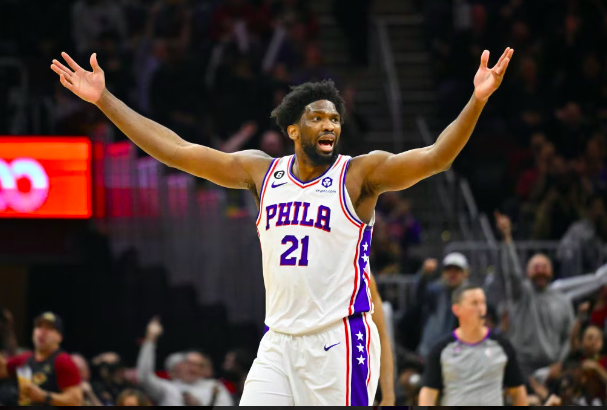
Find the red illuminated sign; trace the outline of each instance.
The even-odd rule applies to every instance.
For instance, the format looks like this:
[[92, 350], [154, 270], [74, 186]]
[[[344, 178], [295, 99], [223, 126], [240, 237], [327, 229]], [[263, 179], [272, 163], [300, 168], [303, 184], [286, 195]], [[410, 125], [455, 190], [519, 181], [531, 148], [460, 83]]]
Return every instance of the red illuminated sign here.
[[91, 185], [91, 141], [85, 138], [31, 137], [0, 137], [0, 217], [7, 218], [89, 218], [92, 214]]

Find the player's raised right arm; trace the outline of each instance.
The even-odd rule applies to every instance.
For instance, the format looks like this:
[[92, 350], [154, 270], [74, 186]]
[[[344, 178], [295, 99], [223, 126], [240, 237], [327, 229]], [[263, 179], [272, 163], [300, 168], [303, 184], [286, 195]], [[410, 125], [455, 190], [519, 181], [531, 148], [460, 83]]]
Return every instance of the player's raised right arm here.
[[84, 100], [96, 105], [126, 136], [147, 153], [164, 164], [192, 174], [228, 188], [247, 189], [254, 185], [259, 174], [263, 176], [270, 162], [270, 157], [259, 151], [246, 151], [230, 154], [199, 145], [189, 143], [167, 128], [140, 115], [110, 93], [105, 87], [105, 75], [97, 61], [96, 54], [92, 55], [90, 61], [93, 71], [87, 71], [82, 68], [66, 53], [61, 53], [69, 67], [54, 59], [51, 69], [59, 75], [62, 85]]

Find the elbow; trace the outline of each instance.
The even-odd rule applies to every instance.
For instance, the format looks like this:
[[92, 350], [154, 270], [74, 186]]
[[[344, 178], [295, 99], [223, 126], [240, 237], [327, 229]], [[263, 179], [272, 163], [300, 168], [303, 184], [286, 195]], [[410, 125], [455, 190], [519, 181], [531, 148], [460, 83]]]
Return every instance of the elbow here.
[[437, 150], [433, 144], [429, 151], [431, 164], [435, 174], [441, 173], [447, 171], [451, 168], [455, 158], [447, 158], [439, 152]]
[[64, 405], [68, 407], [79, 407], [83, 406], [83, 394], [82, 390], [79, 388], [73, 392], [66, 401]]
[[453, 161], [450, 162], [445, 163], [444, 162], [440, 168], [439, 166], [439, 169], [438, 173], [446, 172], [447, 171], [451, 169], [453, 164]]

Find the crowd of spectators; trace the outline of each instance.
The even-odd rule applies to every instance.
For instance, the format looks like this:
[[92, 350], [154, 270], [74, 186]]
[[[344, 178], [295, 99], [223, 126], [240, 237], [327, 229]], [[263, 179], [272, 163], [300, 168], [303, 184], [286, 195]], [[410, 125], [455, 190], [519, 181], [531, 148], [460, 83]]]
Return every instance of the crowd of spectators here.
[[607, 267], [599, 267], [594, 273], [555, 280], [552, 260], [544, 254], [535, 254], [527, 261], [521, 261], [512, 234], [512, 222], [506, 215], [496, 213], [496, 229], [502, 237], [500, 248], [503, 257], [494, 274], [486, 276], [483, 282], [478, 283], [478, 276], [471, 277], [471, 268], [465, 255], [458, 253], [448, 254], [440, 263], [435, 259], [427, 259], [416, 276], [412, 295], [413, 299], [396, 325], [396, 355], [398, 362], [397, 401], [404, 405], [415, 405], [423, 382], [422, 376], [429, 353], [441, 340], [449, 336], [459, 324], [452, 310], [452, 297], [457, 290], [472, 283], [483, 287], [487, 296], [487, 309], [486, 324], [494, 334], [504, 335], [512, 344], [518, 358], [518, 364], [527, 386], [530, 403], [540, 405], [605, 405], [607, 401], [607, 360], [603, 342], [607, 332], [606, 311]]
[[132, 368], [127, 367], [118, 353], [107, 351], [89, 359], [78, 353], [65, 353], [61, 346], [65, 329], [61, 317], [48, 312], [35, 319], [32, 341], [35, 349], [31, 352], [18, 346], [12, 315], [9, 310], [3, 309], [0, 316], [0, 406], [11, 406], [36, 404], [103, 406], [135, 407], [164, 406], [232, 406], [239, 401], [247, 374], [253, 360], [251, 353], [244, 349], [229, 350], [221, 367], [215, 367], [210, 357], [196, 350], [189, 350], [172, 354], [167, 357], [162, 370], [156, 370], [156, 345], [164, 330], [158, 319], [153, 319], [149, 324], [142, 342], [136, 365]]
[[[63, 89], [48, 67], [52, 59], [67, 51], [86, 67], [92, 52], [97, 53], [99, 62], [106, 75], [107, 88], [131, 107], [175, 131], [186, 140], [221, 149], [263, 148], [276, 157], [290, 152], [290, 147], [271, 121], [269, 114], [293, 85], [332, 77], [348, 100], [354, 89], [324, 65], [318, 39], [320, 28], [317, 15], [311, 10], [309, 3], [303, 0], [87, 0], [36, 3], [37, 13], [29, 13], [30, 1], [1, 0], [0, 5], [9, 25], [2, 28], [11, 34], [0, 41], [0, 53], [16, 57], [25, 64], [30, 81], [31, 100], [50, 98], [53, 129], [42, 131], [68, 135], [89, 135], [105, 118], [93, 107], [81, 102]], [[343, 24], [348, 35], [360, 36], [360, 31]], [[10, 115], [3, 115], [2, 129], [9, 129]], [[14, 24], [26, 16], [29, 24]], [[368, 8], [371, 1], [363, 0]]]
[[[603, 342], [607, 331], [607, 270], [598, 269], [605, 260], [607, 177], [607, 10], [600, 0], [547, 0], [494, 2], [486, 0], [440, 0], [418, 2], [426, 17], [426, 36], [433, 55], [439, 107], [445, 122], [457, 115], [472, 93], [472, 80], [483, 49], [490, 49], [494, 58], [508, 45], [516, 50], [505, 83], [488, 105], [470, 143], [454, 167], [469, 178], [481, 209], [495, 213], [496, 230], [501, 236], [501, 265], [483, 284], [489, 303], [486, 321], [491, 330], [508, 338], [515, 349], [532, 403], [558, 405], [607, 405], [607, 357]], [[318, 41], [319, 21], [304, 0], [82, 0], [43, 2], [38, 19], [12, 43], [0, 42], [4, 52], [21, 56], [32, 74], [32, 91], [35, 96], [52, 97], [54, 132], [65, 134], [89, 134], [103, 119], [98, 112], [64, 92], [47, 66], [63, 49], [74, 50], [79, 61], [87, 61], [91, 52], [97, 52], [107, 75], [108, 88], [135, 109], [178, 132], [185, 139], [230, 152], [247, 148], [259, 148], [274, 156], [287, 155], [289, 143], [271, 124], [268, 113], [286, 94], [289, 85], [334, 76], [322, 62]], [[153, 319], [144, 335], [136, 365], [129, 371], [118, 353], [104, 353], [88, 360], [79, 354], [71, 357], [78, 370], [86, 404], [220, 405], [237, 403], [252, 357], [244, 350], [230, 350], [216, 379], [211, 358], [191, 349], [169, 356], [161, 373], [155, 371], [156, 344], [164, 329]], [[444, 260], [426, 259], [415, 278], [413, 297], [396, 326], [398, 369], [398, 404], [416, 405], [426, 358], [438, 340], [458, 326], [450, 305], [453, 292], [471, 281], [469, 263], [463, 254], [449, 254]], [[410, 260], [408, 249], [422, 242], [421, 226], [411, 213], [411, 201], [395, 193], [387, 193], [378, 202], [371, 259], [374, 274], [381, 275], [415, 271], [419, 266]], [[554, 259], [540, 253], [525, 261], [519, 260], [515, 242], [520, 239], [561, 241]], [[5, 358], [22, 354], [12, 331], [10, 312], [0, 316], [0, 334]], [[17, 398], [14, 383], [0, 384], [0, 404], [12, 404]], [[29, 2], [4, 0], [17, 13]], [[584, 272], [597, 272], [576, 277], [579, 254]], [[362, 56], [352, 52], [357, 65], [367, 64]], [[351, 105], [353, 88], [345, 88], [344, 95]], [[32, 27], [53, 35], [39, 36]]]
[[[606, 260], [607, 224], [605, 178], [607, 147], [605, 107], [607, 84], [607, 52], [601, 39], [607, 38], [607, 11], [601, 1], [587, 0], [490, 2], [481, 0], [439, 1], [418, 3], [425, 16], [426, 36], [433, 58], [439, 108], [444, 125], [455, 118], [472, 94], [472, 81], [483, 49], [489, 49], [496, 59], [507, 46], [515, 48], [515, 56], [504, 83], [485, 109], [474, 136], [454, 167], [469, 179], [481, 210], [495, 215], [495, 230], [503, 240], [499, 246], [500, 261], [491, 272], [473, 272], [464, 254], [450, 254], [442, 261], [431, 258], [425, 261], [416, 276], [409, 303], [396, 326], [398, 369], [398, 402], [415, 406], [421, 388], [427, 355], [440, 339], [449, 335], [458, 325], [452, 312], [451, 297], [457, 289], [480, 280], [487, 294], [488, 306], [486, 322], [493, 332], [509, 339], [515, 349], [532, 405], [606, 405], [607, 369], [603, 341], [607, 334], [605, 308], [607, 270], [600, 267]], [[527, 260], [520, 260], [516, 245], [518, 240], [546, 240], [559, 242], [558, 249], [552, 255], [534, 254]], [[405, 246], [381, 242], [384, 235], [375, 236], [376, 272], [389, 273], [390, 269], [378, 269], [386, 253], [395, 254]], [[402, 219], [397, 222], [401, 228], [412, 226]], [[380, 215], [386, 208], [378, 205]]]
[[[605, 203], [607, 144], [607, 51], [604, 40], [607, 36], [607, 9], [603, 2], [594, 0], [525, 1], [513, 0], [498, 2], [480, 0], [440, 1], [429, 2], [425, 7], [428, 39], [434, 57], [438, 99], [443, 118], [446, 122], [455, 116], [471, 95], [473, 75], [478, 66], [478, 57], [484, 48], [490, 50], [494, 60], [507, 45], [515, 49], [515, 56], [503, 84], [483, 113], [478, 129], [456, 167], [470, 178], [480, 207], [489, 212], [498, 208], [510, 215], [517, 228], [515, 234], [519, 239], [560, 240], [566, 233], [569, 240], [581, 243], [595, 239], [603, 241], [607, 238], [607, 226], [603, 208]], [[572, 224], [583, 218], [587, 221], [573, 229]]]

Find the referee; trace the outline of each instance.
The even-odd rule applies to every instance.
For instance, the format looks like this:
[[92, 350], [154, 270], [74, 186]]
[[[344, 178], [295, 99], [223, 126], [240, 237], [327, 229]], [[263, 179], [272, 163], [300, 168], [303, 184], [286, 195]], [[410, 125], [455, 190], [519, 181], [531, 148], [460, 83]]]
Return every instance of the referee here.
[[419, 399], [419, 406], [436, 406], [440, 394], [442, 406], [504, 406], [503, 390], [505, 387], [515, 406], [527, 406], [528, 402], [523, 378], [518, 366], [515, 352], [510, 343], [504, 338], [494, 334], [484, 325], [487, 309], [484, 291], [479, 286], [465, 285], [456, 290], [453, 295], [453, 312], [459, 320], [460, 326], [447, 338], [436, 345], [428, 356]]

